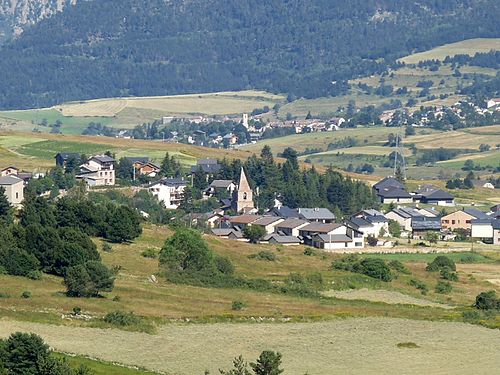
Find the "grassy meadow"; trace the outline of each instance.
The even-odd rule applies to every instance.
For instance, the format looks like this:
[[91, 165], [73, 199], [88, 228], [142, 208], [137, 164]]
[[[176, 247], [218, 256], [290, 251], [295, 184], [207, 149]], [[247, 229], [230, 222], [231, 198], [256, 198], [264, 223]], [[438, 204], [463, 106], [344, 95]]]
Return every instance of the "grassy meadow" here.
[[407, 64], [414, 64], [420, 61], [436, 59], [443, 60], [448, 56], [454, 56], [460, 54], [474, 55], [476, 53], [481, 53], [488, 52], [491, 50], [500, 50], [500, 38], [476, 38], [448, 44], [434, 48], [428, 51], [413, 54], [400, 59], [403, 62]]

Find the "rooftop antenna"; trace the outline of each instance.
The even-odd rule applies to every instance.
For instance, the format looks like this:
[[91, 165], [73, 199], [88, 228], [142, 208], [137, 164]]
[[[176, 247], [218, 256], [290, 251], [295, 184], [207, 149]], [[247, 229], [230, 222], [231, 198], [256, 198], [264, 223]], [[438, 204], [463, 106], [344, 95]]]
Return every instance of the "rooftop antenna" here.
[[399, 169], [402, 175], [403, 180], [406, 180], [407, 176], [406, 175], [406, 168], [407, 170], [406, 163], [404, 153], [403, 136], [402, 125], [400, 125], [399, 130], [396, 135], [396, 142], [394, 156], [394, 168], [393, 173], [394, 177]]

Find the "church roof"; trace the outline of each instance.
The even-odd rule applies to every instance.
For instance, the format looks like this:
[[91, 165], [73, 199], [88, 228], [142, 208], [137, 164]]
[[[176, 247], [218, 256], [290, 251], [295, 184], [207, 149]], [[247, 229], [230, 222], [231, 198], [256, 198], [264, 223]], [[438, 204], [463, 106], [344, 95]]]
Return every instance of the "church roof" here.
[[250, 185], [249, 184], [244, 170], [243, 167], [241, 169], [240, 178], [238, 186], [238, 191], [251, 191]]

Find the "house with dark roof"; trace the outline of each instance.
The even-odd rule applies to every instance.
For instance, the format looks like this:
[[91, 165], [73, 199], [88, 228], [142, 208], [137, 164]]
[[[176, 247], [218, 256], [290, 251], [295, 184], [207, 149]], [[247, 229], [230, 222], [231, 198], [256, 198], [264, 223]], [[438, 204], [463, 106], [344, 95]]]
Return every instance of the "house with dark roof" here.
[[425, 185], [414, 191], [413, 200], [419, 202], [426, 204], [429, 204], [443, 206], [454, 206], [454, 197], [447, 192], [434, 186], [430, 185]]
[[73, 159], [77, 160], [77, 164], [80, 162], [81, 158], [81, 154], [77, 153], [67, 153], [64, 152], [56, 154], [55, 158], [56, 164], [57, 166], [66, 167], [67, 162], [71, 159]]
[[459, 210], [444, 216], [441, 219], [441, 223], [442, 229], [449, 230], [463, 229], [470, 232], [472, 228], [472, 220], [479, 219], [488, 219], [488, 215], [483, 212], [473, 208], [464, 208], [461, 210]]
[[264, 216], [260, 218], [251, 223], [252, 226], [258, 226], [263, 228], [267, 234], [271, 234], [275, 232], [275, 227], [280, 223], [284, 221], [284, 219], [279, 217], [273, 216]]
[[10, 166], [0, 170], [0, 177], [3, 177], [12, 175], [16, 175], [19, 173], [19, 169], [17, 167], [13, 166]]
[[384, 214], [377, 210], [371, 209], [367, 209], [359, 212], [350, 218], [358, 218], [362, 219], [371, 224], [370, 228], [365, 230], [365, 235], [371, 235], [375, 237], [380, 237], [382, 233], [384, 237], [385, 236], [389, 236], [389, 227], [388, 225], [389, 221]]
[[382, 188], [377, 191], [377, 195], [381, 203], [385, 204], [396, 203], [401, 203], [405, 204], [409, 203], [413, 203], [413, 196], [403, 189], [398, 187], [392, 186]]
[[98, 155], [92, 157], [84, 164], [80, 165], [80, 169], [76, 174], [76, 179], [85, 181], [88, 186], [111, 186], [115, 185], [115, 172], [114, 165], [115, 161], [113, 158], [106, 155]]
[[271, 209], [270, 213], [273, 215], [281, 217], [285, 219], [294, 218], [299, 218], [299, 214], [297, 210], [298, 209], [293, 209], [287, 206], [282, 206], [280, 207], [276, 207], [272, 209]]
[[296, 218], [290, 218], [278, 223], [275, 227], [275, 232], [281, 235], [298, 237], [300, 235], [299, 230], [308, 225], [309, 225], [309, 222], [305, 220]]
[[301, 240], [297, 237], [293, 236], [283, 236], [276, 234], [270, 234], [264, 238], [265, 242], [269, 243], [269, 244], [285, 246], [296, 246], [301, 244]]
[[439, 217], [433, 218], [422, 216], [418, 217], [412, 219], [411, 224], [412, 233], [412, 237], [416, 239], [424, 239], [427, 232], [441, 232], [441, 221]]
[[200, 169], [205, 173], [209, 175], [213, 175], [219, 172], [222, 166], [219, 164], [217, 159], [210, 159], [206, 158], [208, 159], [203, 159], [197, 160], [197, 161], [196, 165], [191, 167], [191, 173], [195, 173], [196, 172]]
[[188, 185], [187, 181], [181, 179], [175, 178], [173, 179], [169, 178], [165, 178], [153, 183], [148, 186], [149, 192], [154, 196], [168, 209], [177, 209], [181, 203], [184, 196], [184, 191]]
[[399, 181], [396, 179], [392, 177], [387, 177], [373, 185], [373, 188], [377, 193], [382, 190], [390, 188], [397, 188], [403, 190], [405, 190], [405, 186]]
[[236, 184], [231, 180], [213, 180], [210, 184], [208, 188], [204, 192], [207, 197], [211, 197], [216, 196], [220, 198], [223, 197], [227, 198], [231, 198], [235, 189], [236, 189]]
[[299, 218], [312, 222], [329, 223], [333, 223], [335, 220], [335, 216], [329, 209], [325, 208], [298, 208], [297, 210]]
[[488, 218], [486, 219], [475, 219], [471, 221], [471, 237], [480, 239], [486, 243], [496, 245], [500, 245], [500, 219]]
[[424, 215], [414, 208], [408, 207], [401, 207], [392, 210], [385, 215], [386, 219], [393, 220], [399, 223], [403, 230], [408, 231], [408, 232], [412, 230], [411, 224], [413, 219], [417, 218], [424, 217]]
[[343, 231], [339, 233], [329, 234], [317, 233], [312, 236], [311, 243], [312, 246], [327, 251], [343, 250], [356, 249], [360, 249], [364, 248], [364, 242], [363, 233], [357, 231], [343, 225], [340, 229]]

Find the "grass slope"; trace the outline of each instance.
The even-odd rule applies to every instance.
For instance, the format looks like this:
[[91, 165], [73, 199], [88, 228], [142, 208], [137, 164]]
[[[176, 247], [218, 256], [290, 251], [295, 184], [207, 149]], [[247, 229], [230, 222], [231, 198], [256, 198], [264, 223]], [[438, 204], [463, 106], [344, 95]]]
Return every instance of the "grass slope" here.
[[443, 60], [448, 56], [454, 56], [458, 54], [462, 54], [473, 55], [480, 52], [488, 52], [491, 50], [500, 50], [500, 38], [478, 38], [474, 39], [470, 39], [437, 47], [428, 51], [417, 53], [402, 58], [399, 60], [407, 64], [414, 64], [421, 61], [434, 59]]

